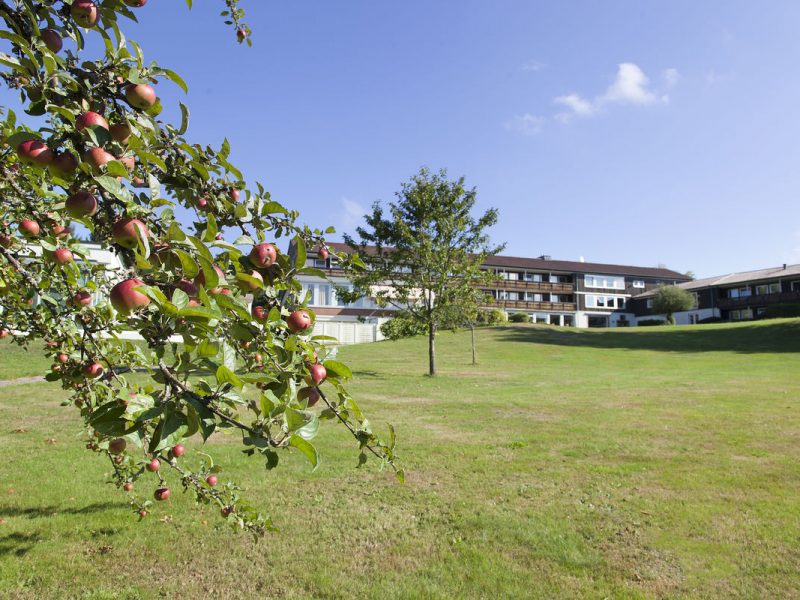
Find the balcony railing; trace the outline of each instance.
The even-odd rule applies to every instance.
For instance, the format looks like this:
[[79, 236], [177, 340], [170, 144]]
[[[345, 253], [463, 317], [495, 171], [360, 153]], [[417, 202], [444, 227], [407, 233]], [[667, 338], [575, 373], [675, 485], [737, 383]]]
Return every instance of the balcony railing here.
[[549, 302], [521, 301], [517, 300], [498, 300], [487, 303], [487, 306], [509, 309], [514, 309], [542, 311], [574, 312], [576, 309], [576, 303]]
[[721, 309], [733, 309], [784, 303], [800, 303], [800, 292], [785, 292], [759, 295], [753, 295], [740, 298], [723, 298], [716, 300], [716, 306]]
[[575, 288], [573, 283], [559, 283], [539, 282], [512, 280], [500, 280], [484, 289], [519, 290], [541, 292], [564, 293], [573, 293]]

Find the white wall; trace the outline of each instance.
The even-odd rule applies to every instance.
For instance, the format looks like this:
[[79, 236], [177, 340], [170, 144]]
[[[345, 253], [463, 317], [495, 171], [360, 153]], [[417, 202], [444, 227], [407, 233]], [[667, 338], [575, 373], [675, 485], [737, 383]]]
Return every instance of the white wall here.
[[[720, 317], [720, 311], [716, 308], [706, 308], [704, 309], [696, 309], [674, 313], [675, 323], [678, 325], [687, 325], [691, 324], [691, 316], [696, 315], [698, 321], [708, 318], [715, 317]], [[666, 314], [654, 314], [652, 315], [644, 315], [637, 318], [637, 325], [640, 320], [657, 319], [666, 320]]]

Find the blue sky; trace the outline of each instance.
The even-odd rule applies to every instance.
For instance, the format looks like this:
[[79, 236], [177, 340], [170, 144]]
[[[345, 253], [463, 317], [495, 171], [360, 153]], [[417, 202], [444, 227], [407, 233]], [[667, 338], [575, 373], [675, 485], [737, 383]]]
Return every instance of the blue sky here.
[[[427, 1], [322, 0], [302, 2], [242, 0], [253, 33], [253, 49], [238, 45], [218, 16], [222, 1], [201, 0], [190, 13], [183, 2], [152, 2], [138, 11], [142, 24], [127, 27], [128, 36], [142, 43], [147, 57], [180, 72], [190, 85], [190, 140], [216, 144], [229, 137], [234, 161], [252, 181], [260, 180], [278, 201], [299, 209], [308, 224], [350, 230], [374, 200], [391, 200], [399, 185], [423, 165], [461, 175], [478, 188], [479, 208], [498, 207], [501, 216], [492, 239], [508, 243], [507, 254], [655, 266], [660, 264], [706, 276], [800, 261], [800, 79], [798, 75], [800, 2], [533, 2], [529, 0]], [[166, 82], [158, 87], [164, 102], [175, 107], [182, 93]]]

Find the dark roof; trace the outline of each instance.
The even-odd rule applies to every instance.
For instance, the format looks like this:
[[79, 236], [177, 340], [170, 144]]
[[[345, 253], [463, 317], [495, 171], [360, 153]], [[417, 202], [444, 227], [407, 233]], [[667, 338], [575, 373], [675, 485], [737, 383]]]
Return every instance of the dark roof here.
[[[728, 274], [720, 276], [700, 279], [679, 284], [679, 286], [689, 291], [717, 287], [721, 287], [753, 283], [761, 281], [773, 281], [785, 277], [796, 277], [800, 276], [800, 264], [786, 265], [750, 271]], [[655, 295], [655, 290], [638, 295], [637, 298], [642, 297], [649, 297]]]
[[[622, 275], [647, 277], [680, 281], [691, 281], [690, 277], [675, 271], [664, 268], [643, 267], [572, 261], [553, 260], [547, 259], [504, 256], [491, 256], [484, 262], [486, 266], [502, 268], [515, 268], [542, 271], [556, 271], [574, 273], [589, 273], [607, 275]], [[350, 247], [345, 243], [329, 243], [330, 247], [338, 252], [350, 252]], [[367, 252], [374, 251], [374, 247], [367, 247]]]

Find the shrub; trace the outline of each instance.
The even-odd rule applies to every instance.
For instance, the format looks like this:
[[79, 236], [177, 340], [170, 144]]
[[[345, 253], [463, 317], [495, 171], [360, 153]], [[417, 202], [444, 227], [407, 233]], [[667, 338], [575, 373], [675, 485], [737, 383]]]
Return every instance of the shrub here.
[[529, 315], [525, 313], [512, 313], [508, 318], [509, 321], [515, 323], [530, 323], [531, 319]]
[[765, 318], [777, 318], [800, 317], [800, 304], [779, 304], [781, 305], [770, 306], [766, 307]]
[[660, 319], [644, 319], [638, 321], [637, 326], [658, 326], [665, 325], [668, 323], [664, 320]]
[[717, 323], [726, 322], [720, 317], [708, 317], [697, 321], [699, 325], [700, 324], [706, 324]]
[[486, 325], [495, 325], [507, 322], [508, 318], [504, 310], [498, 309], [487, 309], [479, 311], [477, 321], [479, 324]]
[[384, 337], [393, 340], [425, 334], [427, 330], [424, 324], [409, 317], [401, 314], [392, 319], [381, 324], [380, 330]]

